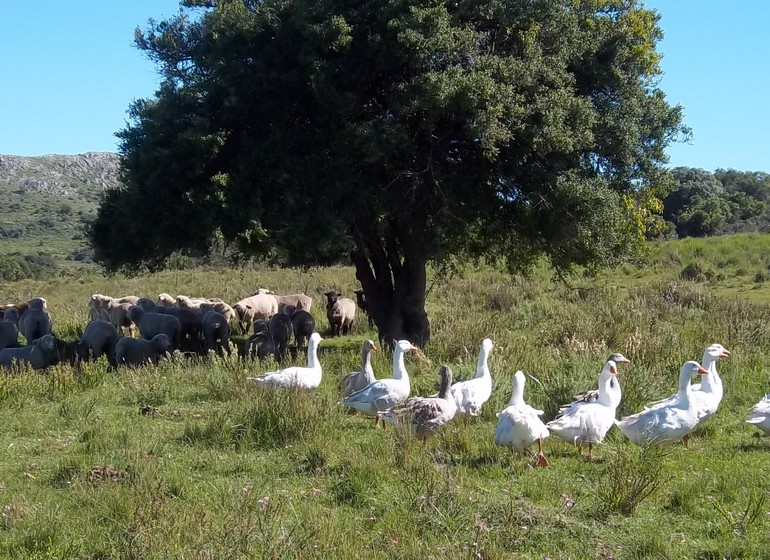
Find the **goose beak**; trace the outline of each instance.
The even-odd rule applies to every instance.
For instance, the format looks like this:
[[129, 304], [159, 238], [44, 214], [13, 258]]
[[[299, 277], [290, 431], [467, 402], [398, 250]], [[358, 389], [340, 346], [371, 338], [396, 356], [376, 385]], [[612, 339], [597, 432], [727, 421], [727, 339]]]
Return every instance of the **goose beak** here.
[[624, 357], [622, 360], [619, 361], [622, 363], [630, 363], [632, 362], [628, 359]]
[[728, 357], [732, 354], [731, 353], [729, 350], [725, 349], [723, 349], [720, 354], [720, 357]]
[[369, 346], [370, 350], [377, 350], [377, 348], [375, 344], [374, 343], [370, 343]]
[[415, 351], [419, 349], [415, 346], [416, 345], [411, 344], [409, 349]]
[[611, 365], [610, 368], [610, 373], [614, 375], [617, 375], [617, 370], [615, 366], [613, 365]]
[[699, 366], [697, 369], [697, 373], [701, 375], [706, 375], [709, 373], [708, 370], [704, 369], [703, 367]]

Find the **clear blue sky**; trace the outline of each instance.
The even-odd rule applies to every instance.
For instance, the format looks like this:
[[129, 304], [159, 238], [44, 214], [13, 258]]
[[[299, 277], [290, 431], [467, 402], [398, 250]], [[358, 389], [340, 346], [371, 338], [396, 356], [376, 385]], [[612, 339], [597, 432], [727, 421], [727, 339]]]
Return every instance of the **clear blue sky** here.
[[[133, 45], [133, 31], [137, 25], [144, 27], [149, 18], [162, 19], [178, 12], [178, 0], [79, 0], [75, 2], [0, 0], [0, 80], [0, 154], [32, 155], [116, 150], [115, 132], [125, 126], [127, 105], [134, 99], [153, 95], [158, 78], [153, 65]], [[770, 18], [770, 0], [742, 0], [734, 3], [721, 0], [647, 0], [644, 4], [661, 12], [661, 25], [666, 35], [659, 47], [664, 56], [662, 64], [665, 74], [660, 83], [670, 102], [684, 106], [685, 122], [694, 130], [691, 143], [670, 146], [671, 164], [699, 167], [712, 170], [718, 167], [770, 171], [770, 108], [770, 46], [765, 29]]]

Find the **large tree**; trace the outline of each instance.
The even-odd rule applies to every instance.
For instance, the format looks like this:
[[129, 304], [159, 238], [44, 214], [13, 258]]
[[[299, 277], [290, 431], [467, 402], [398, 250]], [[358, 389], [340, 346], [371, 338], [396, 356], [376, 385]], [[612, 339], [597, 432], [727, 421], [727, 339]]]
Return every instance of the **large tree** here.
[[120, 132], [124, 187], [107, 193], [89, 233], [98, 259], [108, 268], [159, 267], [174, 250], [203, 251], [214, 238], [224, 240], [245, 255], [279, 254], [286, 264], [325, 263], [349, 253], [382, 337], [427, 342], [430, 330], [425, 308], [426, 264], [483, 255], [503, 259], [511, 270], [521, 270], [543, 255], [559, 270], [617, 262], [637, 249], [666, 180], [664, 147], [683, 132], [680, 108], [670, 106], [657, 86], [659, 68], [657, 15], [634, 0], [367, 0], [185, 0], [177, 16], [136, 31], [136, 45], [156, 62], [164, 79], [154, 98], [133, 103], [128, 126]]

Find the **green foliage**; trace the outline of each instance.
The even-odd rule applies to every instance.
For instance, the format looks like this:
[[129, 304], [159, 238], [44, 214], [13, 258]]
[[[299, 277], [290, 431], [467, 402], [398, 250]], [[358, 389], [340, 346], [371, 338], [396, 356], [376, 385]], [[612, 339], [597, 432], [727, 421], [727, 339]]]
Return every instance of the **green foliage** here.
[[387, 269], [398, 279], [398, 263], [421, 269], [426, 261], [475, 256], [503, 257], [512, 270], [529, 267], [543, 254], [559, 269], [610, 263], [636, 253], [658, 195], [667, 185], [665, 146], [683, 132], [680, 107], [670, 107], [655, 84], [659, 71], [657, 14], [631, 0], [603, 1], [540, 0], [515, 4], [487, 0], [474, 3], [408, 1], [372, 3], [239, 0], [230, 2], [185, 2], [180, 14], [136, 32], [136, 45], [156, 62], [165, 80], [153, 99], [137, 100], [130, 108], [130, 124], [119, 133], [125, 186], [107, 193], [89, 233], [98, 261], [110, 268], [161, 268], [174, 251], [202, 253], [217, 236], [243, 253], [295, 264], [328, 263], [345, 257], [353, 246], [369, 259], [379, 279]]
[[741, 172], [733, 170], [718, 170], [714, 173], [694, 168], [679, 167], [673, 170], [677, 184], [664, 200], [663, 216], [669, 221], [679, 237], [697, 237], [737, 231], [770, 231], [770, 220], [768, 204], [770, 197], [770, 177], [767, 173], [755, 172]]

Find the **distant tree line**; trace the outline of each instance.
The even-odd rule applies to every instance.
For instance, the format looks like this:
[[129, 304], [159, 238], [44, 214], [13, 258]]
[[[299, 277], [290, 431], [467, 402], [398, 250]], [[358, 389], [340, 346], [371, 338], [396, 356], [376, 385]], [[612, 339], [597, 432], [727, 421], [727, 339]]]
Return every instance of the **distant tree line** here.
[[663, 217], [665, 221], [654, 231], [650, 231], [649, 237], [698, 237], [743, 232], [770, 232], [770, 174], [763, 172], [752, 172], [718, 169], [713, 173], [702, 169], [686, 167], [678, 167], [673, 170], [676, 185], [663, 200]]

